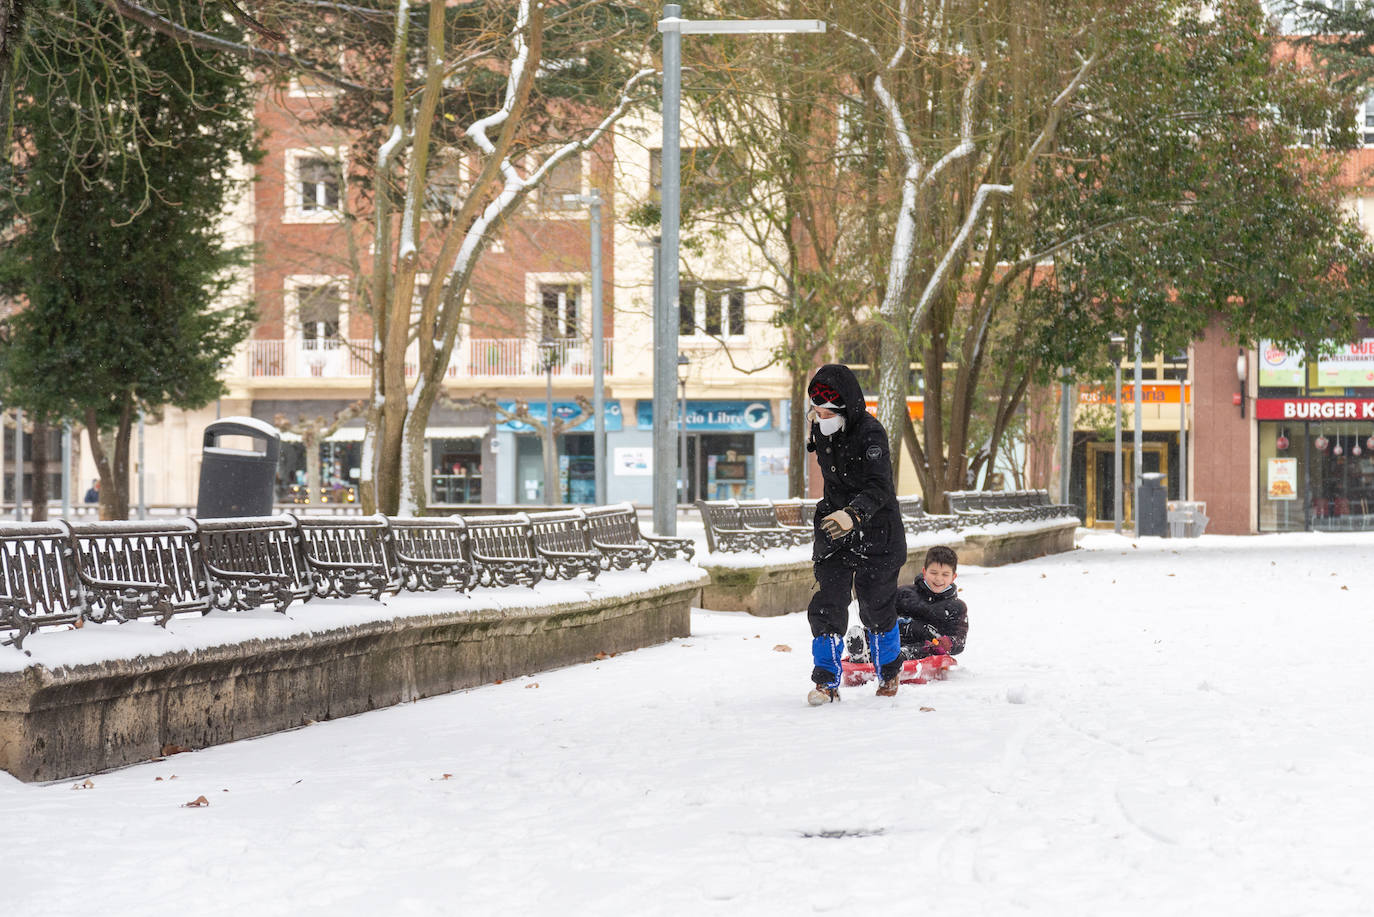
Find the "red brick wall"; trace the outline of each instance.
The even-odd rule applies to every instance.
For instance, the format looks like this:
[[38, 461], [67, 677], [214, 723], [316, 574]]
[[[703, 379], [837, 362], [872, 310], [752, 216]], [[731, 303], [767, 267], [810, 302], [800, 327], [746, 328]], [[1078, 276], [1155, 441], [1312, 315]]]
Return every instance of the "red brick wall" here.
[[1188, 447], [1193, 457], [1190, 498], [1206, 502], [1210, 521], [1206, 532], [1221, 534], [1251, 534], [1254, 530], [1251, 524], [1253, 492], [1251, 485], [1253, 459], [1249, 445], [1254, 403], [1247, 401], [1245, 419], [1233, 396], [1241, 390], [1236, 373], [1237, 344], [1217, 326], [1213, 326], [1204, 339], [1194, 344], [1192, 365], [1194, 409]]

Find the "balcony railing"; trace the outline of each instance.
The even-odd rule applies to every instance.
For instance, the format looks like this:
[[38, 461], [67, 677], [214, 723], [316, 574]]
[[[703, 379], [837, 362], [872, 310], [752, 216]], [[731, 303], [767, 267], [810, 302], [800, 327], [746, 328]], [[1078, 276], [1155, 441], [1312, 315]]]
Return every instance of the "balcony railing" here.
[[[319, 339], [311, 340], [251, 339], [244, 346], [247, 376], [251, 378], [309, 378], [362, 379], [371, 376], [371, 342], [362, 340]], [[538, 341], [526, 339], [467, 339], [456, 345], [446, 374], [447, 378], [525, 378], [541, 376], [546, 372], [545, 350]], [[549, 353], [553, 375], [557, 377], [590, 377], [593, 371], [591, 342], [579, 339], [562, 339], [553, 341]], [[414, 376], [417, 365], [417, 348], [413, 345], [407, 351], [406, 376]], [[604, 341], [605, 373], [612, 373], [613, 339]]]

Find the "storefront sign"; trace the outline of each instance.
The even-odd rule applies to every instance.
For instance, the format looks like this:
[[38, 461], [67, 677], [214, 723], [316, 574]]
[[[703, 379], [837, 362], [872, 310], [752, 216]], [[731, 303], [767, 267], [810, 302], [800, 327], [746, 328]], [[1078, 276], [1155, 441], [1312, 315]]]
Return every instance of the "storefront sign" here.
[[1276, 501], [1291, 501], [1296, 499], [1297, 468], [1298, 463], [1296, 458], [1270, 458], [1267, 463], [1267, 478], [1266, 495], [1269, 500]]
[[[604, 424], [606, 432], [620, 432], [623, 428], [622, 415], [619, 401], [606, 401], [605, 406], [605, 420]], [[582, 413], [582, 409], [576, 402], [554, 401], [553, 406], [554, 419], [567, 421]], [[533, 427], [520, 421], [508, 420], [497, 425], [499, 431], [522, 433], [533, 431]], [[528, 403], [530, 417], [536, 420], [543, 421], [546, 416], [546, 401], [531, 399]], [[563, 432], [595, 432], [594, 416], [588, 411], [581, 423]], [[515, 401], [502, 401], [497, 403], [504, 411], [515, 411]]]
[[1255, 404], [1255, 417], [1260, 420], [1374, 420], [1374, 399], [1364, 398], [1336, 399], [1325, 398], [1295, 398], [1291, 399], [1258, 399]]
[[[924, 410], [923, 399], [915, 397], [907, 397], [907, 403], [908, 415], [913, 422], [922, 420], [924, 415]], [[878, 412], [878, 403], [877, 399], [865, 399], [865, 407], [868, 412], [876, 417]]]
[[[1142, 404], [1178, 404], [1180, 399], [1180, 386], [1176, 383], [1155, 383], [1142, 383], [1141, 400]], [[1091, 387], [1084, 387], [1079, 389], [1079, 404], [1114, 404], [1111, 388]], [[1120, 396], [1122, 404], [1134, 404], [1134, 383], [1123, 385]], [[1191, 404], [1191, 386], [1184, 386], [1187, 400]]]
[[[749, 401], [707, 401], [687, 400], [686, 405], [686, 426], [689, 431], [722, 431], [757, 432], [772, 429], [771, 403], [765, 400]], [[637, 403], [637, 426], [643, 430], [653, 429], [653, 401], [640, 399]], [[671, 422], [675, 428], [678, 421], [678, 403], [674, 401]]]
[[[1374, 338], [1367, 338], [1341, 347], [1332, 354], [1317, 360], [1317, 376], [1314, 385], [1324, 388], [1349, 388], [1374, 387]], [[1259, 352], [1260, 386], [1293, 387], [1303, 386], [1305, 380], [1303, 354], [1290, 354], [1267, 341], [1261, 341]]]

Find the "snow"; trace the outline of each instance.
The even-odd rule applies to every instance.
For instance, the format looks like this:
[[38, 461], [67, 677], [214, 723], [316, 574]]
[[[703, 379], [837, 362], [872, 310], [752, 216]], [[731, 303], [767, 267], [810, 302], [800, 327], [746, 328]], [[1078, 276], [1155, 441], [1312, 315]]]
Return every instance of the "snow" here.
[[[102, 774], [48, 785], [26, 785], [0, 774], [0, 844], [26, 865], [8, 873], [6, 915], [143, 915], [169, 909], [200, 915], [622, 914], [956, 913], [970, 915], [1369, 914], [1374, 877], [1364, 864], [1374, 822], [1368, 671], [1374, 640], [1368, 597], [1374, 534], [1309, 534], [1164, 540], [1085, 534], [1078, 551], [1011, 566], [959, 570], [972, 621], [969, 646], [950, 678], [878, 700], [871, 686], [846, 690], [840, 705], [806, 707], [809, 632], [803, 615], [772, 618], [694, 611], [691, 638], [581, 665]], [[181, 807], [203, 795], [209, 806]]]

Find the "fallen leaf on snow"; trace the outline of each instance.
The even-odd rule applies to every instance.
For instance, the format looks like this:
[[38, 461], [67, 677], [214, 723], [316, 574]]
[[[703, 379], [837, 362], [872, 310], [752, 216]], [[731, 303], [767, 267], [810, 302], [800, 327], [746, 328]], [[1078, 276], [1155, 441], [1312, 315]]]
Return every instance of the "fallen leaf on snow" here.
[[493, 683], [497, 685], [499, 685], [503, 683], [503, 679], [495, 679]]
[[610, 654], [600, 651], [595, 654], [594, 659], [598, 660], [602, 660], [610, 658]]
[[182, 807], [208, 807], [209, 803], [207, 799], [203, 794], [195, 799], [182, 805]]
[[82, 629], [84, 626], [84, 618], [78, 618], [72, 625], [74, 629]]
[[920, 712], [935, 712], [935, 708], [926, 706], [922, 706], [918, 708]]
[[1347, 585], [1342, 585], [1341, 588], [1342, 591], [1349, 591]]
[[95, 787], [94, 783], [88, 778], [82, 782], [73, 785], [71, 789], [75, 790], [90, 789]]
[[525, 686], [526, 689], [535, 688], [539, 688], [539, 683], [535, 682], [534, 683], [530, 683]]
[[172, 743], [167, 743], [162, 746], [160, 754], [165, 757], [181, 753], [191, 752], [193, 749]]
[[778, 644], [773, 647], [773, 651], [778, 652], [791, 652], [792, 648], [788, 645], [784, 644]]

